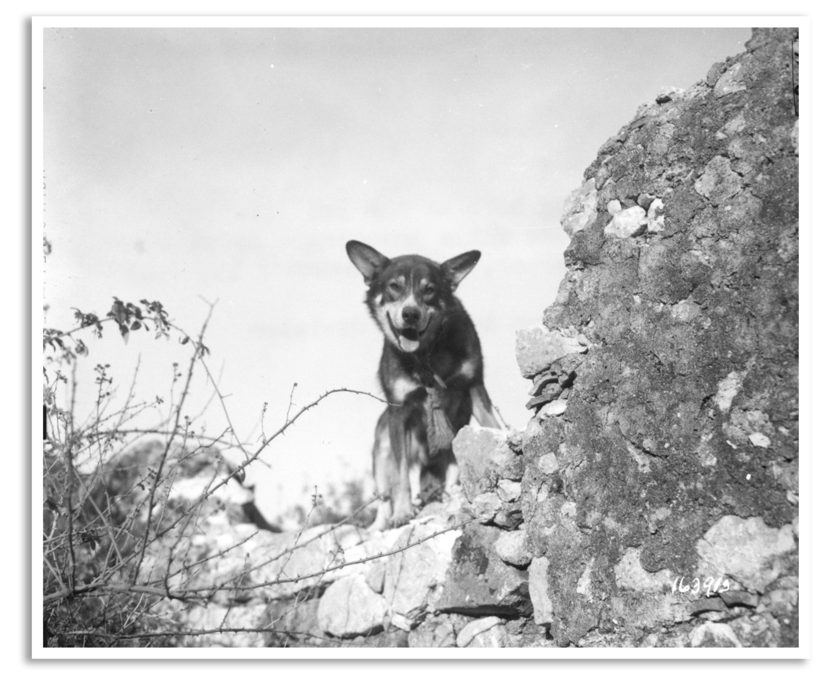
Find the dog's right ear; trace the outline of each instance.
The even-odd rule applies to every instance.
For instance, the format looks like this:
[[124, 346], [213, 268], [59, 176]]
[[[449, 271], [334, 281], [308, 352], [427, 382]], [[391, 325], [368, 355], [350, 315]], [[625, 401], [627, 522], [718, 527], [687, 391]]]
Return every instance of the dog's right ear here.
[[390, 260], [373, 248], [358, 241], [352, 240], [346, 243], [346, 250], [350, 259], [363, 276], [366, 284], [369, 285], [376, 273], [382, 269], [388, 264]]

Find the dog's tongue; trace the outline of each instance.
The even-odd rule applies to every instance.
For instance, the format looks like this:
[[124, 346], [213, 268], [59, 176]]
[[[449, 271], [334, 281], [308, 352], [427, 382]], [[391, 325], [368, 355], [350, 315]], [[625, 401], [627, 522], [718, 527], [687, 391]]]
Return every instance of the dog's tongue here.
[[411, 353], [417, 350], [419, 346], [419, 339], [411, 339], [403, 336], [399, 336], [399, 342], [400, 346], [403, 351]]

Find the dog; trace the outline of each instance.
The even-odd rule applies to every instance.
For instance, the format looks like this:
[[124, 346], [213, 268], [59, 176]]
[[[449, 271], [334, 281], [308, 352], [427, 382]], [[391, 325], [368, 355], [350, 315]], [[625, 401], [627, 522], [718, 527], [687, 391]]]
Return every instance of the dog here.
[[413, 498], [420, 498], [427, 480], [439, 481], [448, 489], [458, 481], [458, 469], [451, 447], [452, 438], [474, 416], [481, 426], [501, 428], [483, 381], [483, 361], [479, 339], [472, 321], [454, 293], [460, 283], [478, 263], [482, 253], [476, 250], [463, 253], [440, 264], [418, 255], [406, 255], [390, 259], [366, 244], [353, 240], [346, 244], [347, 255], [363, 277], [368, 288], [365, 301], [372, 317], [383, 333], [384, 340], [378, 376], [388, 405], [377, 422], [373, 451], [373, 473], [381, 504], [371, 529], [380, 530], [401, 526], [414, 516]]

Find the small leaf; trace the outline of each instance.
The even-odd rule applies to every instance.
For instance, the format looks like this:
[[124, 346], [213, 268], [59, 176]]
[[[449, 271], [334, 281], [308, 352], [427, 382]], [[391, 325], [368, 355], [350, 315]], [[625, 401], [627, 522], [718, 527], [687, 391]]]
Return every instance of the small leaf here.
[[124, 339], [125, 344], [127, 344], [129, 340], [129, 334], [130, 332], [126, 325], [122, 324], [121, 323], [119, 327], [123, 339]]
[[188, 343], [189, 341], [189, 337], [185, 335], [183, 338], [180, 338], [179, 343], [183, 345]]
[[140, 329], [142, 325], [140, 321], [136, 320], [137, 321], [134, 321], [130, 328], [130, 330], [136, 330]]

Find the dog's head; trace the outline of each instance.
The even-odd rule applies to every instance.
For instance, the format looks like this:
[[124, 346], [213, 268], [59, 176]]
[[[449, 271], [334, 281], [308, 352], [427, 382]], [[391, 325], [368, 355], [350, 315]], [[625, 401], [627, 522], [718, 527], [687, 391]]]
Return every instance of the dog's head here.
[[389, 259], [373, 248], [358, 241], [349, 241], [346, 246], [347, 255], [363, 276], [368, 287], [367, 302], [372, 315], [391, 344], [402, 352], [413, 353], [430, 345], [440, 327], [444, 314], [457, 303], [453, 293], [465, 276], [474, 268], [481, 256], [479, 251], [466, 252], [440, 264], [418, 255], [408, 255]]

